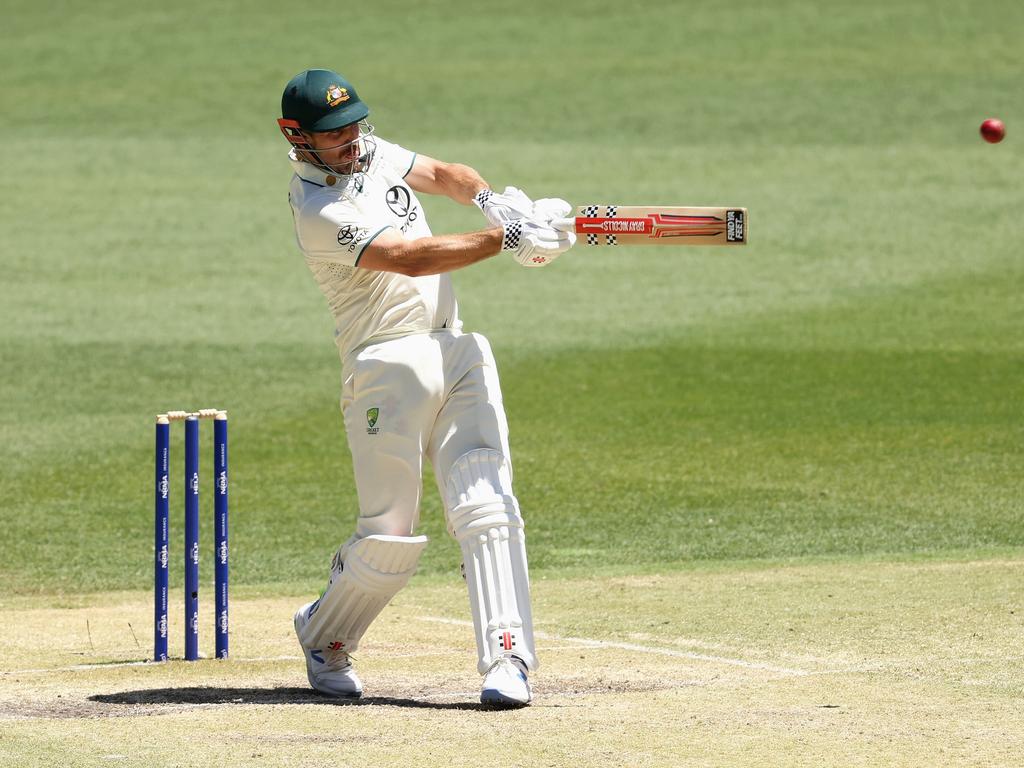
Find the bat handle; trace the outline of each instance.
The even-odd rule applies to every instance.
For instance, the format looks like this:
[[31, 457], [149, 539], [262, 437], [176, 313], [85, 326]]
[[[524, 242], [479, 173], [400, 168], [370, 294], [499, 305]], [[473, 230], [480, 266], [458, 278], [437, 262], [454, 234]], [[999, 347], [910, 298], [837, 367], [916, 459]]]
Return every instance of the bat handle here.
[[566, 232], [576, 232], [576, 218], [558, 218], [551, 221], [551, 225], [554, 229]]

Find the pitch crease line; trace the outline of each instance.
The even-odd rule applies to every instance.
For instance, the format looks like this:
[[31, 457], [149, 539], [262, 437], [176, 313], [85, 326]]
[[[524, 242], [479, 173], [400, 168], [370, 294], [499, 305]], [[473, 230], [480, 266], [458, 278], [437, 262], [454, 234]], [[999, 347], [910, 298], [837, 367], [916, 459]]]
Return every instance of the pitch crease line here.
[[[589, 648], [609, 648], [628, 651], [710, 662], [749, 669], [756, 669], [789, 676], [806, 676], [812, 673], [801, 670], [732, 658], [635, 644], [575, 637], [567, 637], [535, 630], [534, 637], [548, 641], [577, 644]], [[473, 626], [471, 621], [425, 616], [419, 616], [420, 621], [458, 626]]]
[[[167, 662], [156, 662], [152, 660], [138, 660], [136, 661], [84, 664], [47, 668], [8, 670], [0, 670], [0, 676], [65, 672], [90, 671], [131, 667], [146, 667], [159, 668], [167, 664]], [[290, 655], [269, 657], [232, 657], [230, 661], [236, 663], [254, 663], [280, 661], [302, 661], [305, 657]], [[201, 657], [199, 661], [224, 661], [213, 657]], [[176, 657], [169, 661], [182, 661], [183, 659]]]

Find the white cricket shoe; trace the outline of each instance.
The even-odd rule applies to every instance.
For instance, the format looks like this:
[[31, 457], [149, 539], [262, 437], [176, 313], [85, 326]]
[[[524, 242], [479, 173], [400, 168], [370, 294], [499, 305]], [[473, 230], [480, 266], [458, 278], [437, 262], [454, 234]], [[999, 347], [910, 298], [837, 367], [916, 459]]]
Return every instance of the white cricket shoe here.
[[[348, 653], [339, 650], [313, 649], [303, 646], [300, 638], [300, 643], [305, 655], [308, 681], [315, 690], [330, 696], [350, 698], [357, 698], [361, 696], [363, 689], [361, 681], [353, 667]], [[308, 622], [308, 611], [314, 603], [310, 602], [299, 608], [294, 615], [294, 625], [297, 636], [301, 637], [300, 629]]]
[[491, 665], [485, 675], [480, 699], [481, 703], [498, 707], [519, 707], [527, 705], [532, 699], [531, 691], [527, 676], [526, 664], [518, 657], [510, 654], [497, 658]]

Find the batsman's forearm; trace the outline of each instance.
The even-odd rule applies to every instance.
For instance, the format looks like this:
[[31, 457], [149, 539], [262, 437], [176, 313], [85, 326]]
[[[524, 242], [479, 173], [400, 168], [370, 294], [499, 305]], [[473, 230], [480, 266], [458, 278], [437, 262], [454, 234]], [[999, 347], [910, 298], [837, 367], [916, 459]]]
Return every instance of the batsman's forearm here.
[[482, 189], [490, 186], [474, 168], [463, 164], [449, 163], [438, 169], [436, 173], [436, 181], [442, 188], [447, 196], [459, 203], [466, 205], [471, 204], [475, 195]]
[[381, 270], [397, 272], [411, 276], [422, 276], [450, 272], [483, 260], [497, 254], [501, 249], [504, 231], [498, 227], [477, 232], [426, 237], [403, 242], [384, 249], [373, 268]]

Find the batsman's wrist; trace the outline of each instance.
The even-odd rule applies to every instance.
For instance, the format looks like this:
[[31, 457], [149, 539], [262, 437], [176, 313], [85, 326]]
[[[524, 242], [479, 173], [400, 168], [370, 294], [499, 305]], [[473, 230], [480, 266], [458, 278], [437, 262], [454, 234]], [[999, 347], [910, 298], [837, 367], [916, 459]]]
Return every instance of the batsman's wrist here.
[[507, 222], [502, 225], [502, 240], [501, 251], [517, 251], [521, 244], [523, 237], [523, 227], [521, 219], [516, 219]]
[[473, 196], [473, 202], [481, 211], [485, 211], [486, 206], [488, 202], [493, 194], [493, 192], [489, 187], [484, 187]]

